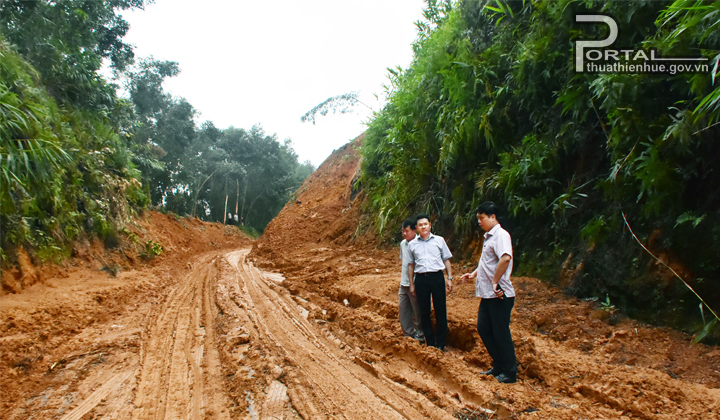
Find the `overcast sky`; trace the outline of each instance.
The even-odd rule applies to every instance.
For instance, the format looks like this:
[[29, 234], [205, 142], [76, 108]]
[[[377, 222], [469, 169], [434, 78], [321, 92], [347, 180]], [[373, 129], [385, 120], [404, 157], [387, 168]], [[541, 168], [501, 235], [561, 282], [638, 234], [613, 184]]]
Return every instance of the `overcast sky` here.
[[185, 0], [157, 0], [142, 10], [122, 13], [131, 26], [125, 41], [135, 45], [136, 58], [148, 57], [179, 62], [182, 74], [165, 82], [165, 90], [178, 97], [184, 97], [201, 113], [198, 122], [211, 121], [219, 128], [236, 127], [248, 129], [259, 123], [267, 134], [277, 133], [278, 140], [291, 139], [301, 161], [310, 160], [316, 167], [334, 150], [363, 132], [371, 110], [359, 105], [353, 115], [330, 115], [318, 118], [315, 125], [300, 122], [301, 116], [328, 97], [358, 91], [362, 101], [378, 111], [383, 105], [373, 95], [384, 101], [383, 84], [387, 83], [387, 67], [408, 66], [412, 58], [412, 43], [416, 36], [414, 22], [421, 19], [424, 2], [420, 0], [345, 0], [273, 1], [207, 0], [201, 2]]

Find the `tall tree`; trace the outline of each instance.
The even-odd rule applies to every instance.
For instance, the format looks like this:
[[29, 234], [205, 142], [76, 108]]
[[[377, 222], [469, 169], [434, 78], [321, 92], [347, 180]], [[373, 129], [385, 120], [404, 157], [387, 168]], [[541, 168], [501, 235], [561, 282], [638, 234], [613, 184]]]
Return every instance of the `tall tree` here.
[[44, 82], [51, 95], [61, 102], [70, 102], [92, 110], [98, 107], [112, 108], [115, 96], [114, 89], [106, 84], [99, 73], [103, 59], [109, 59], [114, 69], [123, 70], [135, 59], [132, 47], [121, 40], [129, 28], [128, 23], [119, 15], [119, 11], [135, 8], [143, 8], [147, 2], [143, 0], [115, 0], [105, 1], [83, 0], [62, 0], [50, 2], [42, 0], [5, 0], [0, 5], [0, 29], [7, 39], [30, 64], [39, 71]]

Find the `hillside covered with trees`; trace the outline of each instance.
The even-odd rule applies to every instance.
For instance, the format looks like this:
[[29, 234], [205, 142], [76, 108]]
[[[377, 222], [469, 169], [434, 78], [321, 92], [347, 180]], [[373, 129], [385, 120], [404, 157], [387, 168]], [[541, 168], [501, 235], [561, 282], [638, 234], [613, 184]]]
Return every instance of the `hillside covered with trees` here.
[[[274, 135], [267, 135], [261, 127], [217, 129], [210, 121], [199, 126], [193, 105], [164, 91], [162, 81], [179, 73], [179, 63], [148, 58], [136, 60], [132, 46], [122, 42], [129, 27], [119, 14], [124, 10], [145, 7], [145, 0], [64, 0], [49, 2], [38, 0], [10, 0], [0, 3], [0, 222], [3, 265], [13, 263], [18, 247], [24, 247], [40, 260], [61, 259], [70, 254], [73, 240], [98, 235], [108, 246], [117, 243], [118, 225], [148, 206], [182, 215], [195, 215], [207, 221], [224, 221], [227, 213], [237, 214], [247, 228], [261, 231], [314, 168], [307, 162], [300, 164], [289, 140], [280, 143]], [[118, 81], [112, 84], [100, 74], [104, 62], [110, 65]]]
[[[363, 143], [362, 185], [368, 196], [368, 210], [375, 215], [374, 228], [383, 235], [394, 233], [401, 220], [416, 211], [426, 211], [436, 218], [436, 231], [447, 236], [469, 257], [478, 234], [474, 208], [484, 200], [493, 200], [508, 212], [501, 221], [514, 238], [517, 274], [531, 274], [551, 281], [579, 297], [594, 297], [639, 318], [667, 325], [681, 326], [702, 335], [716, 322], [709, 308], [720, 311], [720, 261], [717, 256], [720, 239], [720, 142], [720, 82], [717, 77], [720, 54], [720, 2], [702, 1], [483, 0], [429, 1], [414, 45], [415, 57], [408, 69], [390, 69], [387, 106], [375, 115]], [[599, 13], [614, 17], [620, 29], [615, 48], [654, 50], [662, 57], [706, 57], [711, 71], [680, 74], [596, 74], [575, 72], [574, 41], [608, 38], [608, 25], [576, 23], [575, 15]], [[710, 306], [702, 304], [690, 287]]]

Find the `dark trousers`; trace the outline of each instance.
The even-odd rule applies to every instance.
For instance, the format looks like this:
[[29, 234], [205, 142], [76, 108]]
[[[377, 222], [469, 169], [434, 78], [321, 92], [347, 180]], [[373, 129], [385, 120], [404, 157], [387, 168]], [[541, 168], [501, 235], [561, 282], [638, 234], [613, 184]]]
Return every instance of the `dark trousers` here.
[[504, 299], [496, 298], [482, 299], [478, 310], [477, 330], [489, 354], [493, 361], [493, 367], [499, 369], [504, 373], [514, 376], [517, 374], [517, 364], [515, 351], [509, 326], [511, 313], [515, 300], [514, 296], [510, 298], [506, 297]]
[[[445, 347], [448, 330], [447, 317], [445, 280], [443, 271], [429, 273], [416, 273], [414, 277], [415, 289], [420, 311], [421, 322], [427, 345], [441, 348]], [[436, 330], [433, 329], [431, 317], [431, 299], [435, 314]]]

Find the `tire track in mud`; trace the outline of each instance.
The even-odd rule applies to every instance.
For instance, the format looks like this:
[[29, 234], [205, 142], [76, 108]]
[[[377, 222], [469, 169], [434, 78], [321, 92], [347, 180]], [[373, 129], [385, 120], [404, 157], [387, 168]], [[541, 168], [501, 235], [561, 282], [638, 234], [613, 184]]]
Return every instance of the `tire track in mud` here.
[[[67, 348], [78, 353], [77, 358], [58, 352], [54, 357], [78, 362], [56, 370], [48, 388], [35, 391], [25, 412], [35, 418], [55, 418], [55, 412], [71, 419], [104, 417], [147, 420], [219, 418], [294, 419], [415, 419], [419, 418], [448, 419], [452, 417], [422, 394], [392, 380], [358, 357], [363, 349], [345, 346], [325, 328], [307, 319], [308, 311], [294, 301], [287, 290], [245, 261], [249, 248], [234, 252], [210, 253], [192, 259], [181, 276], [167, 283], [163, 290], [151, 300], [139, 302], [138, 307], [102, 325], [93, 326]], [[13, 418], [29, 418], [19, 410]], [[109, 354], [106, 362], [99, 351]]]
[[[281, 363], [288, 372], [284, 378], [293, 407], [305, 418], [388, 419], [452, 418], [448, 413], [418, 395], [412, 395], [403, 389], [395, 391], [391, 381], [382, 377], [370, 366], [362, 366], [364, 362], [356, 362], [351, 349], [341, 349], [333, 343], [302, 315], [302, 308], [289, 298], [276, 292], [261, 272], [244, 261], [249, 249], [228, 253], [225, 258], [234, 270], [234, 276], [221, 276], [218, 300], [219, 306], [237, 319], [246, 320], [243, 327], [250, 330], [250, 343], [271, 353], [268, 364]], [[273, 395], [273, 391], [267, 390], [268, 398]], [[271, 413], [261, 413], [261, 418]]]
[[116, 374], [95, 391], [76, 408], [61, 418], [61, 420], [79, 420], [94, 408], [112, 392], [116, 390], [133, 375], [133, 371], [127, 371]]
[[196, 262], [188, 274], [169, 292], [163, 305], [148, 319], [147, 334], [141, 347], [141, 364], [134, 404], [135, 408], [132, 417], [139, 419], [200, 419], [211, 413], [220, 418], [229, 418], [225, 409], [229, 403], [222, 390], [222, 381], [218, 351], [205, 351], [216, 347], [212, 328], [204, 328], [208, 323], [212, 326], [215, 315], [210, 299], [210, 291], [216, 277], [213, 262], [215, 258], [207, 256]]

